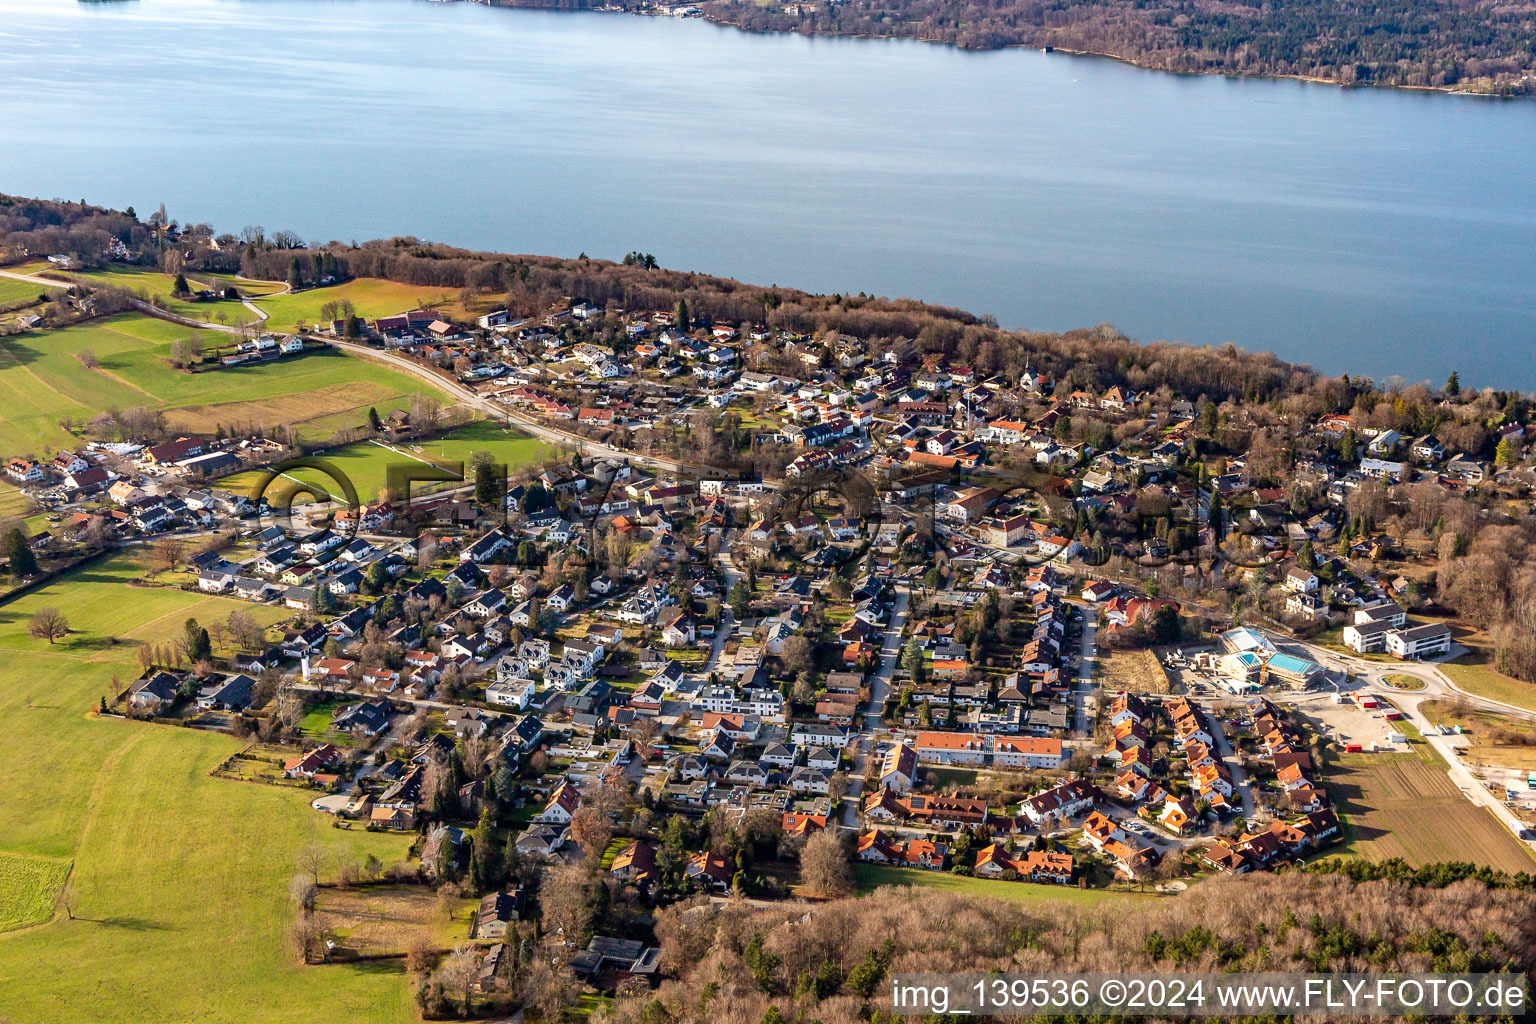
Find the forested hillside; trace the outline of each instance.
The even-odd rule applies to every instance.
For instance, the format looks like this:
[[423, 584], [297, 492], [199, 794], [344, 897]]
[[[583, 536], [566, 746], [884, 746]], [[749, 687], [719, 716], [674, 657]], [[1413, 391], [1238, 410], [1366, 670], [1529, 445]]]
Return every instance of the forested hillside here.
[[[1441, 0], [1293, 0], [1255, 5], [1220, 0], [1198, 3], [1179, 0], [854, 0], [758, 3], [754, 0], [709, 0], [701, 5], [707, 18], [754, 31], [789, 31], [813, 34], [916, 38], [983, 50], [1021, 44], [1111, 55], [1145, 67], [1176, 72], [1307, 77], [1349, 85], [1449, 88], [1500, 94], [1522, 94], [1536, 90], [1536, 11], [1528, 4]], [[600, 0], [492, 0], [517, 6], [570, 7], [603, 6]], [[650, 0], [618, 0], [625, 7], [646, 8]]]
[[884, 981], [892, 972], [917, 971], [1306, 971], [1527, 971], [1536, 965], [1536, 894], [1489, 888], [1474, 880], [1428, 889], [1390, 881], [1353, 882], [1341, 875], [1287, 874], [1210, 879], [1182, 896], [1091, 909], [1056, 903], [1021, 905], [923, 890], [921, 900], [904, 888], [885, 888], [864, 899], [773, 907], [700, 903], [661, 910], [656, 925], [667, 980], [657, 990], [619, 999], [610, 1016], [618, 1024], [758, 1024], [762, 1021], [812, 1019], [828, 1024], [855, 1024], [883, 1005]]

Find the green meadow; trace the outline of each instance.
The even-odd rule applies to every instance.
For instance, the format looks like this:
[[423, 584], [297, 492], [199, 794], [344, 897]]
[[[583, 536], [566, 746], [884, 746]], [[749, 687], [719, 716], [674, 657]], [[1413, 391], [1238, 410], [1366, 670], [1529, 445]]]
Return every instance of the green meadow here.
[[[58, 424], [66, 416], [84, 423], [106, 408], [164, 407], [171, 429], [211, 433], [219, 423], [263, 426], [296, 425], [305, 439], [324, 439], [340, 424], [357, 425], [369, 405], [386, 411], [410, 407], [412, 395], [426, 390], [442, 401], [447, 396], [409, 374], [332, 350], [316, 351], [266, 364], [230, 368], [193, 374], [174, 369], [168, 361], [172, 342], [199, 332], [140, 314], [123, 314], [56, 331], [33, 332], [0, 340], [0, 403], [8, 412], [0, 421], [0, 454], [34, 454], [79, 443]], [[77, 356], [89, 349], [99, 366], [88, 369]], [[203, 331], [205, 344], [228, 342], [224, 336]]]
[[415, 308], [422, 303], [435, 307], [451, 307], [457, 304], [456, 290], [410, 285], [381, 279], [360, 278], [337, 285], [310, 289], [294, 293], [276, 294], [254, 300], [257, 306], [269, 315], [269, 326], [275, 331], [292, 331], [295, 322], [302, 322], [307, 327], [319, 321], [321, 307], [333, 301], [349, 300], [353, 305], [356, 315], [371, 319], [400, 313]]
[[[37, 300], [40, 295], [53, 289], [36, 284], [8, 278], [0, 278], [0, 310], [31, 303]], [[63, 286], [53, 286], [58, 289]]]
[[[558, 450], [543, 442], [489, 419], [470, 423], [439, 438], [428, 441], [399, 443], [365, 440], [320, 453], [318, 457], [334, 466], [351, 480], [361, 501], [375, 500], [385, 488], [388, 467], [395, 464], [416, 464], [425, 469], [448, 467], [455, 462], [467, 463], [472, 453], [481, 450], [490, 452], [497, 461], [506, 465], [509, 473], [523, 466], [556, 457]], [[301, 484], [320, 489], [339, 498], [344, 496], [324, 472], [300, 469], [287, 477], [296, 496]], [[265, 477], [259, 471], [227, 478], [222, 485], [251, 493]], [[418, 482], [416, 490], [428, 489], [430, 485]]]
[[[290, 914], [286, 891], [301, 849], [317, 841], [338, 859], [357, 860], [372, 853], [387, 863], [401, 859], [407, 847], [403, 837], [337, 830], [292, 789], [211, 778], [209, 772], [242, 745], [226, 735], [94, 716], [94, 708], [115, 675], [122, 684], [139, 673], [134, 654], [141, 643], [165, 641], [189, 615], [208, 623], [238, 606], [271, 622], [281, 611], [177, 590], [129, 586], [143, 567], [124, 556], [94, 564], [0, 606], [0, 740], [7, 751], [6, 799], [0, 802], [0, 929], [0, 1014], [0, 1020], [61, 1022], [306, 1022], [327, 1018], [405, 1022], [413, 1019], [406, 977], [394, 965], [301, 967], [285, 943]], [[64, 611], [74, 632], [54, 646], [26, 635], [26, 618], [46, 605]], [[75, 919], [52, 911], [53, 896], [62, 882], [59, 865], [70, 863]]]
[[911, 886], [1024, 903], [1066, 903], [1088, 906], [1109, 902], [1155, 899], [1155, 895], [1124, 890], [1080, 889], [1074, 887], [971, 877], [940, 871], [900, 868], [868, 864], [856, 864], [855, 869], [856, 884], [861, 895], [887, 885]]
[[[163, 308], [180, 316], [202, 321], [233, 324], [259, 319], [238, 300], [188, 301], [172, 297], [175, 281], [174, 275], [132, 265], [113, 264], [104, 269], [69, 271], [70, 278], [87, 283], [119, 288], [153, 301]], [[227, 281], [188, 273], [188, 282], [193, 289], [208, 288], [221, 292]]]

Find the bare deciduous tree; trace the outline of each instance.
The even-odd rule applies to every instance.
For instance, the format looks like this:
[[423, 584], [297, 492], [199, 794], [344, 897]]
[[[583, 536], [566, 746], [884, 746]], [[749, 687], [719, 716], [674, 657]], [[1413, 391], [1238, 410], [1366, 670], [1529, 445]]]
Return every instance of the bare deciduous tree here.
[[319, 875], [327, 857], [326, 848], [317, 842], [312, 842], [304, 847], [299, 854], [297, 862], [301, 871], [310, 877], [312, 884], [318, 886]]
[[612, 829], [607, 818], [598, 807], [588, 804], [579, 808], [572, 817], [569, 827], [569, 834], [582, 848], [588, 857], [600, 857], [612, 837]]
[[67, 618], [56, 607], [45, 607], [33, 614], [28, 621], [28, 634], [35, 638], [46, 639], [51, 646], [71, 632]]
[[469, 1016], [471, 988], [477, 973], [479, 958], [477, 948], [467, 943], [457, 947], [442, 960], [435, 973], [436, 978], [442, 985], [445, 991], [459, 993], [462, 1015]]
[[842, 843], [832, 831], [824, 830], [816, 833], [809, 838], [801, 854], [801, 884], [810, 894], [826, 897], [835, 897], [847, 894], [853, 887], [853, 877], [847, 854]]
[[302, 912], [312, 912], [315, 906], [318, 890], [314, 878], [307, 874], [301, 873], [293, 876], [289, 885], [289, 898]]
[[571, 863], [554, 868], [546, 873], [540, 892], [544, 926], [547, 934], [560, 937], [563, 941], [574, 944], [578, 948], [586, 942], [594, 912], [593, 897], [595, 890], [592, 874], [585, 864]]

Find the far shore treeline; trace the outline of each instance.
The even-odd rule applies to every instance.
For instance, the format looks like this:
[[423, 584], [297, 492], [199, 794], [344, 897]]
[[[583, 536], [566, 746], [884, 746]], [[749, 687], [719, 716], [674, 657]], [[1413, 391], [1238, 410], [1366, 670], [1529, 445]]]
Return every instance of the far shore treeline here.
[[[1498, 95], [1524, 95], [1536, 91], [1536, 19], [1529, 5], [1506, 5], [1487, 0], [1379, 0], [1288, 0], [1260, 5], [1197, 4], [1179, 0], [1002, 0], [981, 6], [964, 0], [841, 0], [835, 3], [703, 0], [697, 5], [705, 18], [749, 31], [863, 37], [909, 38], [975, 49], [1030, 46], [1109, 56], [1151, 69], [1181, 73], [1296, 77], [1346, 85], [1444, 89]], [[652, 0], [491, 0], [499, 5], [526, 7], [654, 9]]]

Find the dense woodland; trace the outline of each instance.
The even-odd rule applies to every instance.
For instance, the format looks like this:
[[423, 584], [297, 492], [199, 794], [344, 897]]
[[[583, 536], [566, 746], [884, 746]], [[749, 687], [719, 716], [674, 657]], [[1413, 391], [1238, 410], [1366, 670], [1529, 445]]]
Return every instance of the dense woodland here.
[[[1348, 85], [1447, 88], [1511, 95], [1536, 90], [1536, 12], [1527, 4], [1417, 0], [1289, 0], [1261, 5], [1175, 0], [835, 0], [764, 4], [749, 0], [708, 0], [701, 5], [707, 18], [749, 30], [856, 36], [916, 38], [978, 49], [1023, 45], [1110, 55], [1150, 68], [1175, 72], [1307, 77]], [[513, 6], [560, 7], [602, 6], [601, 0], [509, 0]], [[624, 7], [645, 9], [649, 0], [620, 0]]]
[[682, 904], [659, 912], [655, 926], [668, 979], [656, 991], [619, 999], [609, 1015], [617, 1024], [739, 1024], [814, 1019], [825, 1024], [854, 1024], [881, 1007], [888, 974], [909, 971], [1316, 971], [1527, 971], [1536, 965], [1536, 897], [1529, 892], [1490, 888], [1471, 880], [1431, 889], [1390, 881], [1351, 882], [1347, 877], [1289, 873], [1210, 879], [1180, 898], [1113, 904], [1091, 909], [1055, 904], [1028, 906], [924, 890], [918, 900], [905, 888], [885, 888], [866, 898], [814, 905], [789, 904], [764, 910], [743, 904]]

